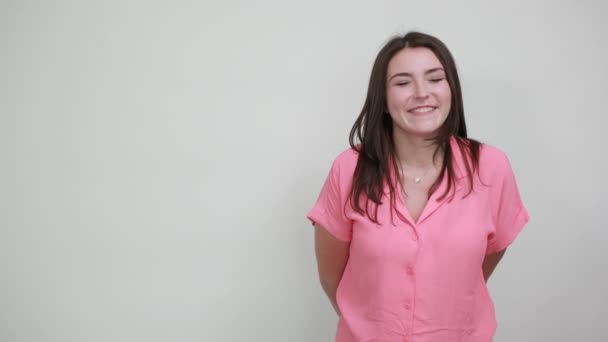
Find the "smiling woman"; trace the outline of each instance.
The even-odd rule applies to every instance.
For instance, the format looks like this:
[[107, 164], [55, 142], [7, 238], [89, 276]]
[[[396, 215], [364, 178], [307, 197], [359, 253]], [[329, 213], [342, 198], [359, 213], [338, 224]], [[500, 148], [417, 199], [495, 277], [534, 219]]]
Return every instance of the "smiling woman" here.
[[432, 51], [426, 48], [405, 48], [395, 55], [388, 65], [388, 81], [386, 95], [387, 108], [393, 122], [395, 130], [399, 131], [399, 136], [407, 136], [407, 134], [430, 137], [441, 127], [449, 113], [451, 101], [451, 91], [441, 64]]
[[528, 220], [528, 213], [522, 202], [509, 160], [501, 150], [467, 137], [460, 83], [453, 58], [445, 45], [435, 37], [415, 31], [390, 40], [379, 53], [374, 64], [363, 109], [353, 125], [350, 136], [350, 148], [336, 157], [316, 203], [307, 216], [315, 227], [315, 249], [320, 280], [323, 288], [339, 316], [336, 341], [384, 341], [449, 342], [454, 341], [487, 342], [492, 340], [496, 329], [494, 307], [485, 283], [509, 246]]

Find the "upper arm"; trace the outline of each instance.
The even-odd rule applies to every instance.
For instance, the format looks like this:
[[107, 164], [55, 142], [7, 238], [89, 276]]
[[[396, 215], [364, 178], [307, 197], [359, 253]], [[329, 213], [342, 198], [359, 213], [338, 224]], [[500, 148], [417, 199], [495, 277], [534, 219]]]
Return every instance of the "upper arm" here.
[[353, 227], [353, 221], [347, 214], [353, 171], [356, 164], [356, 156], [350, 152], [346, 152], [337, 157], [334, 161], [321, 190], [314, 207], [308, 212], [307, 217], [315, 227], [315, 251], [317, 259], [319, 274], [322, 282], [333, 287], [340, 280], [348, 259]]
[[349, 257], [350, 242], [341, 240], [335, 237], [322, 225], [318, 223], [315, 226], [315, 252], [317, 260], [319, 274], [322, 281], [326, 279], [332, 279], [336, 281], [341, 277]]
[[502, 249], [504, 250], [494, 253], [486, 255], [483, 261], [482, 268], [483, 273], [485, 281], [487, 281], [504, 255], [506, 251], [506, 249]]
[[307, 217], [315, 226], [319, 225], [323, 227], [325, 231], [329, 233], [334, 237], [344, 242], [350, 241], [352, 237], [352, 227], [353, 223], [351, 219], [347, 217], [346, 210], [349, 204], [350, 187], [352, 179], [352, 165], [353, 160], [347, 159], [348, 154], [341, 154], [334, 162], [327, 176], [314, 206], [308, 213]]
[[492, 205], [493, 231], [488, 241], [487, 254], [492, 254], [500, 252], [504, 250], [510, 245], [529, 219], [528, 213], [521, 199], [515, 176], [510, 163], [507, 157], [502, 151], [494, 150], [491, 156], [494, 168], [492, 177], [491, 194], [490, 198]]

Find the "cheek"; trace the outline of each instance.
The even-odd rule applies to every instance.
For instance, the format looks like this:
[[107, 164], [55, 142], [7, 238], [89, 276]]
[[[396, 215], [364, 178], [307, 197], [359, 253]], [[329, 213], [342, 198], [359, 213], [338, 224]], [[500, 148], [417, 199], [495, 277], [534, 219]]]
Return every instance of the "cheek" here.
[[445, 87], [441, 89], [440, 95], [442, 99], [442, 102], [449, 106], [451, 103], [451, 92], [448, 84]]
[[408, 93], [402, 90], [400, 92], [397, 88], [393, 88], [387, 92], [386, 98], [387, 102], [387, 106], [388, 106], [390, 110], [391, 108], [396, 109], [395, 107], [399, 107], [403, 105], [407, 102], [407, 98], [409, 97]]
[[451, 108], [451, 98], [449, 95], [445, 97], [443, 101], [446, 114], [446, 115], [450, 112]]
[[445, 102], [447, 106], [450, 106], [451, 102], [451, 94], [448, 92], [444, 98], [444, 102]]

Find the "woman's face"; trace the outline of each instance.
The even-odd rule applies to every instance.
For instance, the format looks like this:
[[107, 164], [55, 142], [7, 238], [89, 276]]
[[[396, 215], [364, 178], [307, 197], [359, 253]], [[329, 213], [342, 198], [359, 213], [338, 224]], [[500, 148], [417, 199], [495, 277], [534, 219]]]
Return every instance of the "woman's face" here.
[[393, 121], [394, 129], [407, 135], [413, 135], [423, 137], [433, 137], [447, 118], [451, 105], [451, 93], [442, 64], [431, 50], [423, 47], [405, 48], [396, 54], [389, 63], [387, 72], [386, 99], [388, 110]]

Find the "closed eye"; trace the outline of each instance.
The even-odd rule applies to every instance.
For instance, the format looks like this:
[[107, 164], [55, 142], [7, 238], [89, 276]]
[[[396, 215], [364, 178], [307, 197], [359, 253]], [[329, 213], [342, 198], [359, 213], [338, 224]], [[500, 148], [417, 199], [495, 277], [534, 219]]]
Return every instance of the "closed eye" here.
[[434, 79], [429, 80], [434, 83], [437, 83], [445, 79], [443, 78], [438, 78]]

